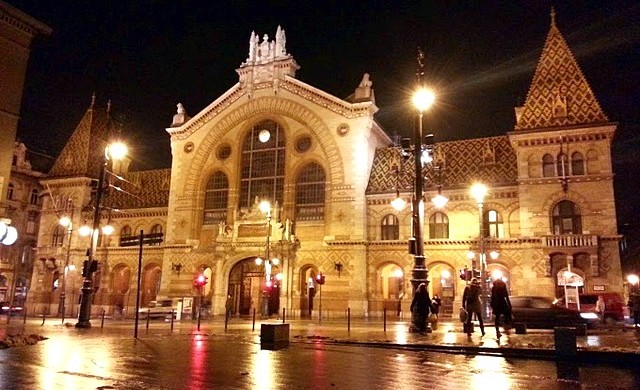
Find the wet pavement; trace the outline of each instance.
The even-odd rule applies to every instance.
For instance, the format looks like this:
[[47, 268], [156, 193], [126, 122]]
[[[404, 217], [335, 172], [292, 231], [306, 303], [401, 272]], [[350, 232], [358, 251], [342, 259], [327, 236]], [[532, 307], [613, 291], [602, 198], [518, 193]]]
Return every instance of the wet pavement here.
[[[0, 325], [0, 332], [10, 333], [40, 333], [49, 338], [35, 345], [0, 350], [0, 388], [25, 389], [211, 389], [215, 388], [254, 389], [286, 388], [291, 389], [388, 389], [440, 388], [455, 389], [640, 389], [640, 375], [634, 368], [619, 364], [576, 363], [573, 359], [562, 361], [527, 358], [526, 351], [534, 349], [553, 351], [553, 333], [548, 331], [531, 331], [526, 335], [512, 335], [496, 340], [493, 328], [487, 328], [487, 335], [481, 339], [478, 330], [469, 342], [457, 323], [444, 323], [434, 332], [425, 336], [407, 332], [407, 323], [389, 322], [385, 333], [382, 321], [353, 322], [349, 332], [344, 321], [290, 320], [291, 335], [288, 347], [272, 350], [261, 348], [259, 335], [260, 321], [254, 327], [250, 321], [233, 318], [225, 329], [222, 320], [204, 321], [198, 332], [196, 323], [189, 321], [174, 324], [173, 331], [169, 322], [151, 321], [148, 331], [141, 321], [138, 340], [133, 339], [133, 322], [106, 320], [102, 329], [100, 320], [93, 320], [93, 329], [81, 330], [61, 325], [60, 319], [50, 319], [41, 327], [42, 321], [30, 319], [25, 326], [21, 321]], [[640, 338], [636, 332], [613, 328], [590, 332], [589, 336], [576, 338], [582, 349], [626, 351], [628, 355], [637, 352]], [[464, 353], [442, 353], [436, 349], [447, 347], [465, 348]], [[492, 350], [519, 351], [521, 356], [495, 354]]]

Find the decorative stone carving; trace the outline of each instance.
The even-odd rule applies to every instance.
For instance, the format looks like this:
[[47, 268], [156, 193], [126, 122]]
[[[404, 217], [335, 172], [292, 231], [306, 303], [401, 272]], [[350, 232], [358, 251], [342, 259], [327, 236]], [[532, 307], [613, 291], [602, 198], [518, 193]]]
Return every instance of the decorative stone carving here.
[[181, 103], [177, 103], [177, 113], [173, 116], [173, 120], [171, 126], [172, 127], [179, 127], [190, 119], [186, 113], [186, 111], [184, 107]]

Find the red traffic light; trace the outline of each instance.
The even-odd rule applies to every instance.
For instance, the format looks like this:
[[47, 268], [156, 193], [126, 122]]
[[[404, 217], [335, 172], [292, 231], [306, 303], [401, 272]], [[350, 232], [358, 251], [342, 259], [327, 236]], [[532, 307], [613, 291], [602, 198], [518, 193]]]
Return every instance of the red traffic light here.
[[325, 275], [324, 275], [321, 273], [320, 273], [316, 275], [315, 280], [317, 284], [323, 285], [325, 282]]
[[194, 286], [199, 287], [201, 287], [205, 285], [207, 281], [207, 277], [202, 274], [201, 274], [197, 276], [196, 277], [193, 282]]

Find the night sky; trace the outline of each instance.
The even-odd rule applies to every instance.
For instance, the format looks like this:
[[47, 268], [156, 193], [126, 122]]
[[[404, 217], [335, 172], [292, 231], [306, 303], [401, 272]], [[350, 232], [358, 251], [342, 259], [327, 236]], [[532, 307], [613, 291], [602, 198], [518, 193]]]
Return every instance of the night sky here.
[[[514, 128], [513, 107], [523, 103], [550, 25], [550, 7], [555, 6], [557, 23], [609, 119], [620, 123], [613, 150], [616, 157], [617, 191], [622, 198], [637, 197], [638, 180], [627, 167], [637, 168], [640, 124], [640, 44], [640, 4], [636, 1], [339, 1], [124, 1], [4, 0], [53, 28], [52, 36], [39, 38], [34, 45], [27, 77], [18, 136], [30, 148], [56, 157], [90, 103], [95, 90], [98, 104], [105, 105], [110, 98], [114, 116], [123, 123], [125, 136], [133, 147], [134, 167], [140, 169], [170, 167], [169, 137], [166, 130], [180, 101], [192, 117], [238, 81], [235, 70], [247, 57], [250, 31], [273, 38], [278, 24], [287, 31], [287, 50], [301, 66], [297, 78], [343, 99], [352, 93], [366, 71], [371, 75], [379, 112], [375, 117], [389, 135], [410, 133], [415, 117], [408, 104], [408, 95], [414, 84], [416, 46], [423, 46], [427, 57], [427, 82], [438, 90], [438, 106], [429, 115], [427, 126], [439, 141], [504, 134]], [[621, 215], [638, 215], [640, 201], [617, 205]]]

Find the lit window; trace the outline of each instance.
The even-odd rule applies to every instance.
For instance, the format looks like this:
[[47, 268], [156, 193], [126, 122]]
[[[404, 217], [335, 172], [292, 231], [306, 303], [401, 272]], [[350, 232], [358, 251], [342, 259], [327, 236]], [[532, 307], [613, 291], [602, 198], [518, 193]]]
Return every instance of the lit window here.
[[484, 214], [483, 231], [483, 237], [490, 237], [499, 238], [504, 236], [503, 224], [503, 220], [501, 214], [494, 210], [489, 210]]
[[217, 224], [221, 222], [226, 222], [227, 216], [229, 186], [227, 176], [223, 173], [218, 171], [214, 173], [208, 181], [205, 189], [204, 214], [203, 223], [206, 225]]
[[[273, 204], [283, 202], [285, 157], [285, 138], [284, 131], [278, 123], [268, 120], [254, 125], [245, 137], [242, 150], [240, 180], [240, 194], [239, 201], [240, 207], [251, 207], [254, 203], [256, 198], [269, 200]], [[262, 132], [263, 138], [259, 137]]]
[[318, 163], [310, 163], [303, 168], [297, 178], [296, 183], [296, 221], [319, 220], [324, 220], [326, 184], [326, 180], [324, 170]]
[[448, 218], [446, 214], [442, 212], [436, 212], [430, 216], [429, 221], [429, 239], [445, 239], [449, 238], [449, 223]]

